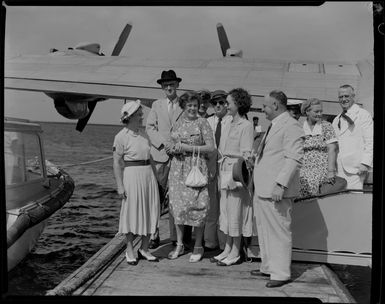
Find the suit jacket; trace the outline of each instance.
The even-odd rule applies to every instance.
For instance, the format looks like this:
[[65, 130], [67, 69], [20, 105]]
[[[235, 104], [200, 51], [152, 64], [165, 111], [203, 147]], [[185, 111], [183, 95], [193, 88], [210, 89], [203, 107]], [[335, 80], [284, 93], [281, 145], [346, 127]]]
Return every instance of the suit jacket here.
[[300, 187], [299, 180], [299, 170], [301, 165], [303, 154], [303, 149], [304, 131], [298, 121], [291, 117], [288, 112], [284, 112], [280, 118], [271, 128], [266, 138], [265, 145], [261, 159], [256, 161], [254, 171], [254, 193], [259, 196], [265, 198], [270, 198], [274, 187], [278, 183], [286, 187], [283, 196], [285, 198], [290, 198], [299, 196], [299, 191]]
[[[361, 163], [366, 165], [372, 167], [373, 155], [373, 120], [369, 112], [361, 108], [357, 105], [353, 104], [346, 114], [353, 120], [354, 124], [353, 126], [349, 126], [348, 122], [342, 118], [340, 119], [341, 114], [335, 117], [332, 124], [338, 139], [339, 149], [338, 159], [345, 171], [352, 174], [356, 174]], [[341, 125], [341, 129], [338, 128], [338, 124], [339, 120]]]
[[165, 98], [154, 101], [146, 122], [146, 130], [150, 140], [151, 144], [151, 151], [150, 151], [152, 159], [157, 162], [168, 162], [169, 156], [166, 152], [163, 145], [167, 142], [171, 140], [170, 134], [171, 134], [172, 127], [179, 118], [183, 111], [178, 105], [174, 112], [171, 118], [168, 111], [168, 99]]

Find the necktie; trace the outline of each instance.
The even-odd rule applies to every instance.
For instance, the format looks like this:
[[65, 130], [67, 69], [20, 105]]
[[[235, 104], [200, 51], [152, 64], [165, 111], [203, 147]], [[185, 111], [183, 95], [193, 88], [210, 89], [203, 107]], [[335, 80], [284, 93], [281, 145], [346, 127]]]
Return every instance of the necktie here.
[[221, 134], [221, 124], [222, 118], [219, 118], [218, 121], [216, 128], [215, 135], [215, 139], [217, 147], [219, 147], [220, 140]]
[[168, 101], [168, 109], [169, 117], [172, 118], [173, 114], [173, 103], [172, 101]]
[[346, 115], [346, 111], [343, 111], [341, 115], [340, 116], [338, 123], [338, 128], [341, 129], [341, 118], [343, 118], [347, 121], [349, 126], [354, 125], [354, 123], [352, 119], [350, 117]]
[[258, 154], [258, 162], [261, 158], [263, 153], [263, 150], [265, 146], [266, 139], [270, 130], [272, 126], [272, 124], [270, 124], [260, 144], [258, 147], [257, 156]]

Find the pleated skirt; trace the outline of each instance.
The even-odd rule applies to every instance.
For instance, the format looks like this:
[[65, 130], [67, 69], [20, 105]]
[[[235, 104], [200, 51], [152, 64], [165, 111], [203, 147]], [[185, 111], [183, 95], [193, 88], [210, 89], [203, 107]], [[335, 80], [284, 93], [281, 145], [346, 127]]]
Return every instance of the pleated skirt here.
[[160, 206], [158, 186], [154, 173], [150, 165], [146, 166], [135, 166], [125, 167], [123, 175], [123, 183], [128, 198], [122, 200], [119, 225], [119, 233], [131, 233], [139, 235], [153, 234], [158, 226], [160, 214]]

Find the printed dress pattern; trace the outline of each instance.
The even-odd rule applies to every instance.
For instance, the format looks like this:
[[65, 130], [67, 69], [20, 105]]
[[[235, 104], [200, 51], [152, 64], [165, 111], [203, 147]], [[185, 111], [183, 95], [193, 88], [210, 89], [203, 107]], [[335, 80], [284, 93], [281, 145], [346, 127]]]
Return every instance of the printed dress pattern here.
[[300, 192], [300, 197], [305, 197], [319, 194], [319, 187], [322, 183], [326, 182], [328, 170], [328, 153], [327, 142], [332, 139], [336, 138], [334, 130], [331, 124], [326, 121], [322, 121], [322, 134], [314, 135], [306, 135], [304, 143], [304, 154], [302, 167], [300, 171], [300, 183], [301, 187]]
[[[192, 167], [192, 153], [183, 153], [185, 154], [176, 155], [172, 158], [169, 176], [169, 196], [170, 210], [174, 218], [175, 224], [186, 225], [200, 227], [204, 225], [208, 210], [209, 199], [207, 186], [199, 188], [193, 188], [185, 186], [184, 182]], [[193, 121], [189, 121], [184, 119], [179, 120], [174, 127], [174, 131], [171, 132], [171, 137], [174, 142], [180, 142], [191, 145], [197, 146], [201, 146], [211, 142], [213, 145], [213, 137], [211, 128], [205, 118], [199, 118]], [[207, 160], [205, 154], [200, 154], [199, 162], [199, 169], [206, 177], [208, 173], [207, 166]]]

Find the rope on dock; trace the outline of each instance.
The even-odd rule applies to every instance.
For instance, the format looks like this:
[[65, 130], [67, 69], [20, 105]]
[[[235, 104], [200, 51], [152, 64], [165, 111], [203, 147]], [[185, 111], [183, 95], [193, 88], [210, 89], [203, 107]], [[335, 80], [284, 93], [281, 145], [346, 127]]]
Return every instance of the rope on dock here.
[[112, 156], [110, 156], [108, 157], [95, 160], [89, 161], [84, 162], [75, 164], [66, 164], [59, 166], [62, 167], [67, 167], [65, 168], [76, 166], [86, 165], [95, 163], [111, 159], [114, 157]]

